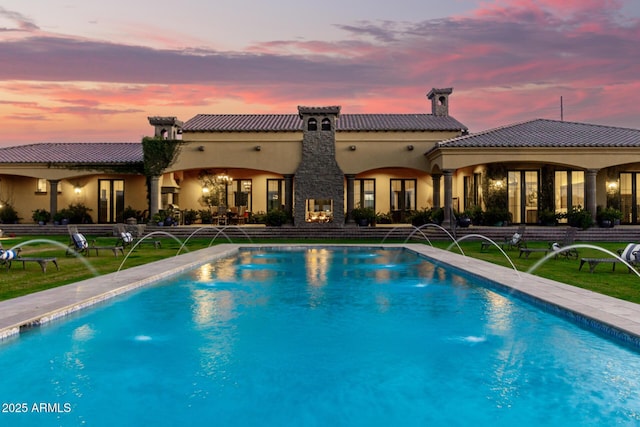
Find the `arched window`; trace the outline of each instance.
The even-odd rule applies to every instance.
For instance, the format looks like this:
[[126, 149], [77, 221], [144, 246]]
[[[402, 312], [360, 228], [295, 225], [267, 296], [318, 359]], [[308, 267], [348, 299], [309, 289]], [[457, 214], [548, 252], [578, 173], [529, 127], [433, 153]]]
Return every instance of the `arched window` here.
[[445, 96], [440, 96], [438, 99], [439, 105], [444, 106], [446, 105], [446, 102], [447, 100]]
[[168, 139], [168, 131], [166, 129], [162, 129], [160, 133], [162, 139]]
[[308, 121], [308, 131], [317, 131], [317, 120], [314, 118], [310, 118]]
[[322, 131], [330, 131], [331, 129], [331, 124], [330, 119], [326, 118], [324, 118], [321, 123], [321, 127]]

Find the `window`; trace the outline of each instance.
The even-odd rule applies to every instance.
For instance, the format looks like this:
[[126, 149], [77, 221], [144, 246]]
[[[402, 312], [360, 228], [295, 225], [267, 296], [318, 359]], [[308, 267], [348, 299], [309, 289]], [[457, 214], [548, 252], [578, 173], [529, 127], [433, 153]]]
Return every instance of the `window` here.
[[354, 207], [363, 207], [372, 208], [375, 210], [375, 179], [354, 179]]
[[37, 179], [37, 185], [36, 192], [39, 193], [47, 193], [47, 180], [45, 179]]
[[321, 123], [321, 127], [322, 131], [330, 131], [331, 129], [331, 122], [328, 118], [324, 118]]
[[314, 118], [310, 118], [308, 121], [308, 131], [316, 131], [317, 129], [317, 120]]

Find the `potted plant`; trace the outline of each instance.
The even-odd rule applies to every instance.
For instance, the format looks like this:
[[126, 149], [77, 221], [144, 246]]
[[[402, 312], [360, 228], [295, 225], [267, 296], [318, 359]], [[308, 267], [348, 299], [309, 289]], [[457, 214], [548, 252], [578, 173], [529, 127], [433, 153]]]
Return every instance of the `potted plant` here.
[[538, 221], [541, 225], [548, 226], [556, 226], [560, 215], [556, 213], [556, 212], [550, 209], [543, 209], [538, 212]]
[[575, 206], [566, 214], [568, 225], [579, 228], [583, 229], [587, 229], [593, 226], [594, 222], [591, 214], [588, 210], [584, 209], [580, 206]]
[[286, 223], [289, 219], [287, 214], [284, 210], [280, 209], [272, 209], [266, 213], [265, 220], [265, 224], [268, 226], [280, 226]]
[[185, 225], [190, 225], [196, 222], [196, 221], [198, 217], [198, 212], [192, 209], [188, 209], [184, 211], [183, 216]]
[[622, 219], [622, 212], [619, 210], [612, 207], [602, 208], [598, 207], [596, 215], [596, 219], [600, 227], [605, 228], [612, 228], [618, 222]]
[[159, 212], [152, 215], [152, 223], [157, 225], [160, 226], [164, 226], [164, 215]]
[[45, 224], [51, 220], [51, 216], [50, 212], [45, 209], [37, 209], [33, 211], [32, 218], [35, 222], [41, 225]]
[[511, 214], [506, 208], [496, 207], [491, 207], [484, 212], [483, 217], [485, 225], [494, 226], [500, 226], [507, 225], [511, 218]]
[[214, 216], [210, 209], [203, 209], [198, 211], [198, 214], [200, 218], [202, 224], [212, 224]]
[[393, 221], [392, 216], [390, 212], [386, 213], [377, 212], [376, 217], [376, 223], [381, 224], [391, 224]]
[[356, 224], [360, 226], [368, 226], [374, 223], [376, 218], [376, 213], [374, 209], [369, 207], [357, 207], [352, 210], [352, 217]]

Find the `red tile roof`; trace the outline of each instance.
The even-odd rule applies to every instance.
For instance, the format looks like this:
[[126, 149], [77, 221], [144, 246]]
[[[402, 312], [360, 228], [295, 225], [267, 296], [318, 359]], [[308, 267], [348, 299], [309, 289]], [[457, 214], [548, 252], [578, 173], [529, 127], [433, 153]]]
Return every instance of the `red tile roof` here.
[[67, 164], [71, 163], [92, 164], [115, 164], [138, 163], [143, 161], [142, 143], [42, 143], [19, 146], [0, 148], [0, 163], [50, 163]]
[[433, 149], [463, 147], [467, 148], [490, 147], [504, 147], [508, 148], [529, 147], [640, 147], [640, 130], [591, 124], [541, 119], [536, 119], [529, 121], [510, 125], [443, 141], [437, 144]]
[[[450, 116], [437, 116], [429, 114], [341, 114], [337, 119], [337, 131], [457, 131], [468, 130], [465, 126]], [[298, 132], [302, 130], [302, 121], [298, 115], [292, 114], [266, 114], [244, 115], [206, 114], [199, 114], [186, 122], [182, 131], [191, 132], [256, 132], [261, 131], [284, 132]]]

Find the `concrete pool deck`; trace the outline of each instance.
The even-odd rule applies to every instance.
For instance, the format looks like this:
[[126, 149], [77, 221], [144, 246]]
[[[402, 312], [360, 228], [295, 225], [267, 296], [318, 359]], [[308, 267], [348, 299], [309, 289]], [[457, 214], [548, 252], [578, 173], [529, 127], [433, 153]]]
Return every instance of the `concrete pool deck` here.
[[[441, 263], [467, 271], [474, 275], [495, 282], [504, 290], [537, 302], [541, 305], [586, 322], [595, 321], [590, 325], [640, 348], [640, 305], [514, 270], [469, 257], [419, 244], [336, 245], [292, 244], [222, 244], [113, 273], [9, 300], [0, 302], [0, 340], [17, 336], [22, 329], [38, 326], [143, 286], [183, 272], [213, 260], [233, 255], [241, 248], [270, 247], [339, 247], [346, 246], [379, 248], [404, 247]], [[640, 287], [640, 278], [630, 274], [630, 280], [637, 280]]]

